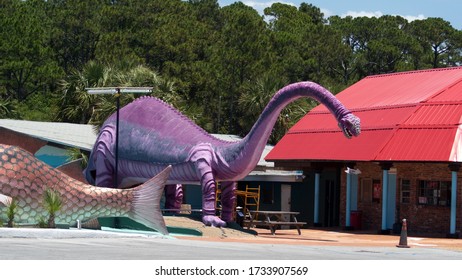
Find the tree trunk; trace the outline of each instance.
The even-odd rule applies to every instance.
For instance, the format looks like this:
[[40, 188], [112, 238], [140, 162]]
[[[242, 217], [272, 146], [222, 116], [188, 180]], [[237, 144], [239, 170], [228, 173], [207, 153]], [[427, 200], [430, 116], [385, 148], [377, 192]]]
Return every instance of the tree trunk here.
[[48, 227], [51, 228], [56, 228], [55, 220], [55, 216], [54, 214], [50, 214], [48, 221]]

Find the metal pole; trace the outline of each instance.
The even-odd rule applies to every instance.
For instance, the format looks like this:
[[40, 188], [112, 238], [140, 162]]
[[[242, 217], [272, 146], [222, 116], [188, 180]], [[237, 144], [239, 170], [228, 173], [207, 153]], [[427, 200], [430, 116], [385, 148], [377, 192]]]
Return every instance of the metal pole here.
[[315, 192], [314, 197], [315, 195], [314, 202], [314, 224], [318, 224], [319, 222], [319, 192], [320, 178], [320, 174], [321, 173], [317, 172], [315, 174]]
[[452, 176], [451, 193], [451, 197], [450, 226], [450, 234], [456, 234], [456, 214], [457, 206], [456, 208], [457, 196], [457, 171], [452, 171]]
[[351, 214], [351, 178], [352, 174], [348, 173], [347, 173], [346, 192], [346, 222], [345, 226], [348, 227], [352, 226], [351, 225], [351, 220], [350, 222]]
[[387, 215], [388, 207], [387, 209], [388, 203], [388, 176], [389, 170], [387, 169], [383, 169], [383, 181], [382, 200], [382, 231], [386, 231], [387, 229]]
[[117, 104], [116, 105], [117, 109], [116, 116], [116, 124], [115, 147], [115, 159], [113, 179], [113, 187], [116, 188], [118, 187], [118, 165], [119, 143], [119, 121], [120, 99], [120, 95], [123, 93], [151, 93], [153, 89], [152, 87], [103, 87], [99, 88], [85, 88], [89, 94], [111, 94], [115, 95]]
[[117, 88], [117, 93], [115, 94], [116, 98], [116, 130], [115, 149], [115, 166], [114, 183], [113, 187], [116, 188], [118, 187], [118, 164], [119, 144], [119, 119], [120, 99], [120, 90], [121, 89]]

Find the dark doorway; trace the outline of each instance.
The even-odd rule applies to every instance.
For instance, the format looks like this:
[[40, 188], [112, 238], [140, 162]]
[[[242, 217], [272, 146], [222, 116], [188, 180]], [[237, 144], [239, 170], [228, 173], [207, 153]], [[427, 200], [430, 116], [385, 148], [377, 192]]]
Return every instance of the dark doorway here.
[[328, 227], [333, 227], [339, 225], [339, 216], [340, 194], [340, 186], [333, 180], [326, 179], [324, 186], [325, 191], [324, 216], [324, 221], [323, 226]]

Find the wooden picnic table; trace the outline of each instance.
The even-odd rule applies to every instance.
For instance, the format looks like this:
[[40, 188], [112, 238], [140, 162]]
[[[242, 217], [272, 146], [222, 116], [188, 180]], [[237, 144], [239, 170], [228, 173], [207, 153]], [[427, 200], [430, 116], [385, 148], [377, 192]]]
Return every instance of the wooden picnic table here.
[[284, 226], [284, 225], [296, 227], [299, 235], [301, 235], [301, 227], [307, 223], [305, 222], [298, 222], [296, 216], [300, 214], [299, 212], [287, 211], [249, 211], [250, 215], [250, 219], [247, 223], [249, 229], [254, 226], [261, 226], [268, 227], [271, 231], [272, 235], [276, 235], [275, 234], [276, 229], [280, 226]]

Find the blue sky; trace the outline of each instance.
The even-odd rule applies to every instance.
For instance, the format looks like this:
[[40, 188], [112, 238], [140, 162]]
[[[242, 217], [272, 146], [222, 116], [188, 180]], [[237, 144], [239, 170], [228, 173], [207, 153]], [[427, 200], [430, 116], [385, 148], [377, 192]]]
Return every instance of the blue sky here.
[[[411, 21], [415, 19], [424, 19], [430, 17], [439, 17], [451, 23], [454, 28], [462, 30], [462, 0], [307, 0], [303, 1], [295, 0], [283, 0], [279, 1], [265, 0], [240, 0], [245, 4], [252, 7], [261, 13], [265, 7], [271, 6], [272, 3], [279, 2], [293, 5], [298, 7], [302, 2], [309, 3], [321, 9], [326, 17], [333, 15], [346, 16], [346, 15], [357, 16], [370, 16], [393, 15], [399, 15], [404, 17]], [[220, 6], [225, 6], [237, 2], [233, 0], [218, 0]]]

